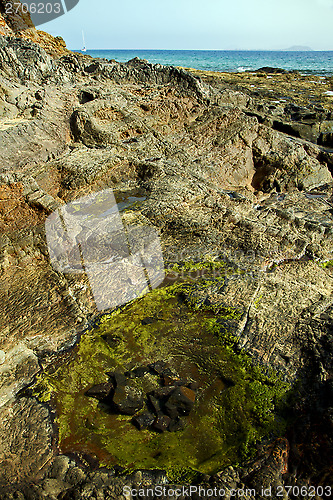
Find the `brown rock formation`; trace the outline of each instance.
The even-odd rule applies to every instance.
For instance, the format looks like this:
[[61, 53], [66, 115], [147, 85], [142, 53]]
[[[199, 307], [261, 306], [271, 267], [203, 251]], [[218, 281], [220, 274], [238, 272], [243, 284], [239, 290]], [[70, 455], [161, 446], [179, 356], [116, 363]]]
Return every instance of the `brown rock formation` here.
[[[22, 31], [26, 29], [35, 29], [33, 24], [29, 13], [24, 13], [22, 9], [16, 9], [14, 3], [18, 4], [21, 2], [15, 2], [12, 0], [0, 0], [0, 25], [1, 27], [0, 34], [5, 35], [14, 35], [14, 33]], [[13, 13], [8, 14], [8, 7], [10, 3], [13, 7]]]
[[[7, 14], [6, 11], [8, 4], [15, 4], [20, 3], [13, 0], [0, 0], [0, 35], [7, 36], [20, 37], [26, 40], [30, 40], [39, 45], [49, 54], [53, 57], [60, 57], [70, 52], [66, 48], [66, 43], [60, 36], [54, 37], [43, 31], [37, 30], [34, 26], [29, 13], [25, 13], [20, 10], [16, 13], [11, 14]], [[15, 7], [13, 12], [16, 12]]]

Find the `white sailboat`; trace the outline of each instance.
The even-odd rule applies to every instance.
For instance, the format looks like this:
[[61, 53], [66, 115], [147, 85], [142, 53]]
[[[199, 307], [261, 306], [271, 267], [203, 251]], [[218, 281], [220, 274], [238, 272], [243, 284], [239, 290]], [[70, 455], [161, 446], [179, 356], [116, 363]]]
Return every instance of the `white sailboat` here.
[[82, 29], [83, 48], [82, 46], [81, 52], [86, 52], [87, 49], [86, 48], [84, 35], [84, 31]]

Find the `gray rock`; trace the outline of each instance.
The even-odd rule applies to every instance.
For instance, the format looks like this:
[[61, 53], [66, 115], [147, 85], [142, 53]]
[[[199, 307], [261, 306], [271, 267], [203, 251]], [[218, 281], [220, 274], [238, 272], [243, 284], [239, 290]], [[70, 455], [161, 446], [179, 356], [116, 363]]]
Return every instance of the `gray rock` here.
[[3, 350], [3, 361], [0, 367], [0, 407], [4, 406], [5, 404], [14, 399], [15, 395], [22, 389], [33, 381], [35, 376], [39, 370], [39, 366], [38, 359], [35, 353], [21, 342], [16, 344], [10, 349]]
[[[309, 154], [303, 144], [291, 138], [287, 138], [280, 134], [264, 126], [260, 126], [258, 136], [253, 143], [254, 160], [256, 172], [253, 178], [252, 185], [256, 189], [268, 192], [274, 189], [280, 192], [283, 191], [299, 189], [299, 190], [310, 189], [332, 182], [332, 177], [326, 165], [321, 164], [313, 154]], [[317, 153], [318, 157], [320, 153], [318, 149]]]

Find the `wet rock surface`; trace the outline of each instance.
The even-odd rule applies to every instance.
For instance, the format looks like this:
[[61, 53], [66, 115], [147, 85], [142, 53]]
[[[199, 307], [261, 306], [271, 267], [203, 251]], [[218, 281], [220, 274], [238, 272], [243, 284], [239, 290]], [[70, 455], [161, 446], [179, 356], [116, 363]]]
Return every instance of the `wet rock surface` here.
[[[284, 437], [263, 445], [255, 460], [234, 469], [230, 467], [208, 478], [211, 484], [233, 487], [268, 485], [328, 484], [332, 473], [331, 379], [332, 375], [332, 186], [332, 108], [331, 79], [260, 71], [256, 74], [216, 75], [154, 65], [135, 59], [125, 64], [96, 60], [69, 53], [57, 60], [31, 41], [3, 35], [0, 39], [0, 158], [0, 246], [1, 294], [0, 332], [1, 470], [2, 498], [122, 498], [122, 485], [150, 485], [168, 481], [162, 472], [142, 472], [120, 479], [111, 471], [95, 470], [88, 457], [76, 456], [76, 462], [58, 454], [51, 410], [27, 395], [14, 399], [41, 369], [63, 356], [98, 313], [87, 278], [79, 274], [54, 271], [49, 260], [44, 225], [47, 216], [61, 205], [91, 192], [112, 188], [124, 197], [140, 194], [140, 204], [123, 213], [124, 225], [147, 225], [158, 229], [170, 277], [175, 264], [179, 271], [190, 259], [193, 265], [208, 258], [238, 269], [220, 283], [214, 279], [204, 286], [198, 281], [182, 291], [184, 302], [203, 311], [207, 306], [214, 310], [221, 335], [232, 331], [239, 349], [246, 349], [257, 363], [277, 369], [288, 379], [300, 381], [300, 389], [294, 409], [296, 422]], [[179, 434], [192, 409], [196, 390], [155, 360], [153, 366], [137, 365], [120, 379], [90, 388], [90, 396], [104, 404], [112, 396], [117, 409], [124, 413], [134, 412], [135, 426], [144, 430], [154, 426], [157, 431]], [[164, 386], [145, 393], [126, 391], [136, 379], [144, 379], [152, 370]], [[141, 315], [142, 327], [156, 327], [158, 317]], [[106, 335], [110, 349], [120, 345], [119, 336]], [[240, 315], [226, 315], [236, 309]]]

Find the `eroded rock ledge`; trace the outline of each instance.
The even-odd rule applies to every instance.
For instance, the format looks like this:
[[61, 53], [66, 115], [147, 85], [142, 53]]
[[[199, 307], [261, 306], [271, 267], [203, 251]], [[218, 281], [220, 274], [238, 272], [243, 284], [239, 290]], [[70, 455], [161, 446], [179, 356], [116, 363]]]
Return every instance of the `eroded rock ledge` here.
[[[299, 427], [290, 438], [292, 451], [286, 476], [287, 441], [282, 438], [264, 450], [258, 462], [208, 478], [211, 484], [301, 484], [310, 477], [314, 482], [327, 481], [331, 464], [321, 461], [309, 445], [306, 456], [299, 456], [299, 444], [316, 440], [315, 419], [322, 419], [326, 442], [323, 457], [332, 456], [331, 411], [325, 395], [331, 391], [332, 361], [332, 226], [332, 156], [329, 132], [319, 140], [317, 133], [291, 133], [289, 127], [276, 127], [270, 118], [271, 107], [259, 114], [256, 96], [221, 77], [207, 81], [183, 70], [155, 65], [136, 59], [124, 64], [68, 54], [55, 61], [34, 42], [11, 37], [0, 37], [0, 156], [0, 267], [1, 273], [0, 352], [1, 452], [1, 483], [20, 483], [21, 498], [68, 498], [78, 490], [78, 498], [120, 498], [123, 482], [148, 484], [167, 480], [159, 473], [139, 473], [123, 480], [106, 471], [89, 472], [62, 455], [57, 457], [56, 442], [49, 409], [21, 392], [44, 366], [64, 355], [97, 314], [89, 284], [83, 275], [59, 273], [50, 266], [44, 227], [47, 216], [63, 204], [92, 192], [112, 187], [118, 195], [140, 194], [144, 201], [124, 214], [124, 224], [149, 224], [159, 231], [166, 262], [173, 264], [211, 259], [238, 266], [243, 272], [226, 282], [218, 297], [213, 287], [193, 287], [190, 299], [199, 303], [219, 301], [243, 311], [233, 328], [240, 344], [259, 362], [276, 368], [293, 381], [299, 377], [305, 382], [297, 400]], [[325, 99], [323, 111], [310, 119], [328, 127], [332, 105]], [[299, 113], [302, 121], [306, 112], [289, 106], [287, 113]], [[14, 498], [7, 488], [4, 498]]]

